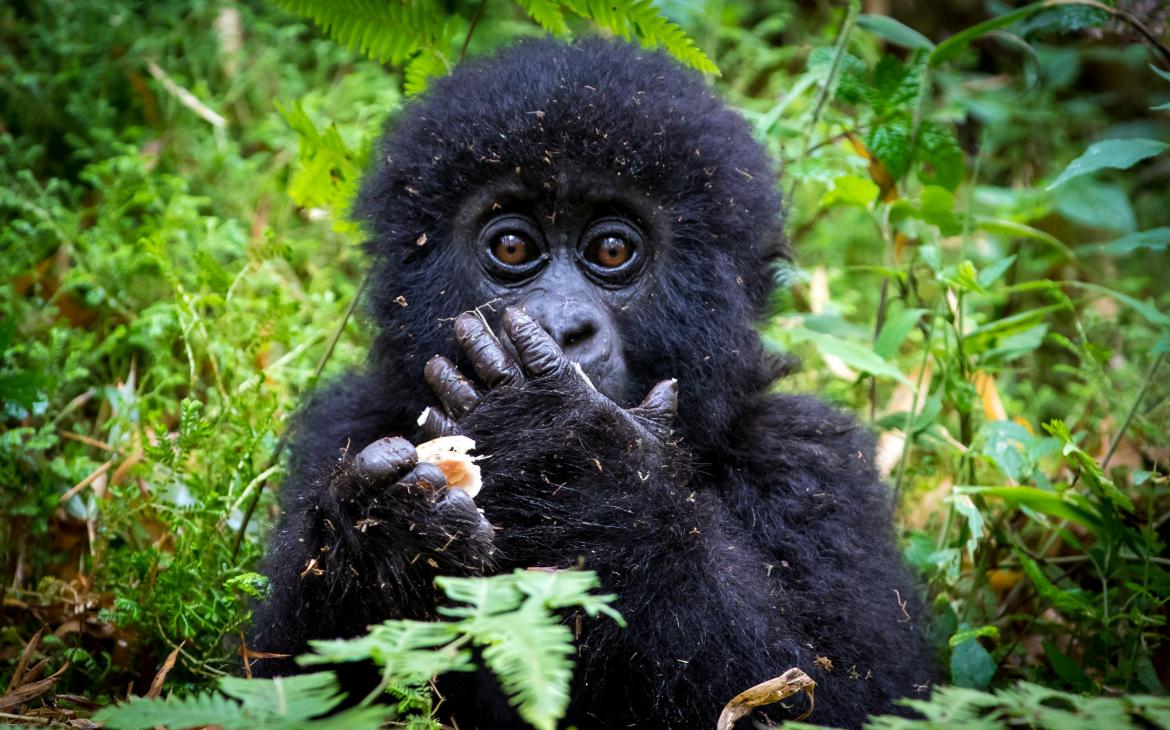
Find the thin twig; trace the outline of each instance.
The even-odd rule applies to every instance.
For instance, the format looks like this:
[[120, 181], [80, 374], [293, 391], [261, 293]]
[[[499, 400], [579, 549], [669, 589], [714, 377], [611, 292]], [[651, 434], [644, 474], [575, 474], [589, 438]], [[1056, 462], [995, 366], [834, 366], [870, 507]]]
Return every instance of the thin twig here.
[[480, 0], [473, 15], [466, 35], [461, 48], [458, 60], [463, 61], [472, 36], [478, 24], [483, 9], [487, 0]]
[[[361, 282], [342, 319], [335, 330], [326, 349], [316, 367], [310, 382], [315, 382], [321, 375], [358, 303], [361, 299], [370, 277], [368, 270]], [[254, 491], [232, 545], [231, 555], [233, 560], [237, 555], [248, 525], [258, 505], [260, 499], [268, 483], [266, 482]], [[288, 442], [288, 431], [286, 430], [279, 439], [273, 451], [270, 463], [274, 465], [278, 462]]]

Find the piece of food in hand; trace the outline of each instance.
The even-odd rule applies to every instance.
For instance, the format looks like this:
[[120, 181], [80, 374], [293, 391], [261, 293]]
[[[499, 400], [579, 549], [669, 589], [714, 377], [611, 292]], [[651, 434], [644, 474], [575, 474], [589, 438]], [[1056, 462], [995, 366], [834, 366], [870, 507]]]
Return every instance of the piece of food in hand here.
[[474, 462], [482, 457], [473, 456], [468, 453], [475, 448], [475, 441], [466, 436], [456, 435], [440, 437], [420, 444], [416, 446], [418, 461], [435, 464], [443, 471], [449, 487], [461, 489], [474, 499], [482, 487], [480, 469]]

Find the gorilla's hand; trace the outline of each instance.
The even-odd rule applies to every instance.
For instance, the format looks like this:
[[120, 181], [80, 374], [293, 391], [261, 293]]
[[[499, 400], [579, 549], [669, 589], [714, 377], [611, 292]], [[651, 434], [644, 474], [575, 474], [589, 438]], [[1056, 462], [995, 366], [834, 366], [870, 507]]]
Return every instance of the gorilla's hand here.
[[488, 445], [480, 439], [485, 436], [493, 443], [502, 443], [497, 431], [505, 431], [506, 442], [522, 445], [525, 450], [544, 451], [562, 446], [580, 452], [584, 449], [588, 462], [613, 453], [615, 446], [625, 451], [665, 446], [677, 408], [677, 383], [673, 380], [662, 381], [652, 388], [640, 405], [626, 410], [598, 391], [541, 326], [525, 312], [509, 306], [502, 315], [502, 330], [508, 342], [503, 344], [478, 317], [462, 313], [453, 323], [456, 339], [469, 358], [482, 387], [465, 377], [450, 360], [437, 355], [427, 363], [424, 375], [446, 410], [446, 417], [431, 410], [424, 428], [438, 434], [471, 428], [482, 452]]
[[362, 450], [331, 482], [338, 517], [353, 530], [352, 535], [360, 542], [365, 535], [371, 541], [395, 543], [417, 558], [416, 563], [445, 564], [452, 568], [480, 569], [490, 551], [492, 530], [469, 495], [461, 489], [449, 488], [442, 470], [434, 464], [418, 463], [415, 448], [408, 440], [398, 437], [388, 437], [377, 440]]

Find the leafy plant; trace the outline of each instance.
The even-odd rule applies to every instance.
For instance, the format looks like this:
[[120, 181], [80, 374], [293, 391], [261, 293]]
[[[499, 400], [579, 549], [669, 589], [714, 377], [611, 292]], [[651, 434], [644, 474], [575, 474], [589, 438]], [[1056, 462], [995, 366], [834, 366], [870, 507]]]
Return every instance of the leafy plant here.
[[[591, 571], [521, 571], [488, 578], [439, 578], [436, 582], [449, 598], [464, 605], [439, 608], [441, 613], [458, 620], [431, 622], [392, 619], [372, 627], [368, 635], [356, 639], [311, 642], [315, 653], [300, 657], [302, 665], [334, 664], [369, 660], [383, 668], [382, 681], [360, 705], [322, 719], [344, 701], [332, 671], [272, 680], [220, 679], [217, 692], [165, 700], [139, 699], [103, 710], [94, 718], [117, 730], [135, 730], [157, 726], [180, 727], [219, 725], [229, 729], [255, 727], [300, 728], [311, 719], [315, 727], [379, 727], [385, 719], [403, 719], [408, 712], [416, 721], [430, 725], [426, 683], [435, 676], [454, 671], [475, 671], [470, 647], [481, 647], [483, 661], [499, 678], [501, 686], [522, 717], [540, 730], [552, 730], [566, 710], [574, 649], [572, 631], [557, 618], [556, 610], [578, 608], [592, 618], [602, 614], [622, 624], [622, 617], [608, 605], [614, 597], [589, 594], [599, 583]], [[369, 706], [369, 702], [388, 690], [401, 700], [396, 708]]]

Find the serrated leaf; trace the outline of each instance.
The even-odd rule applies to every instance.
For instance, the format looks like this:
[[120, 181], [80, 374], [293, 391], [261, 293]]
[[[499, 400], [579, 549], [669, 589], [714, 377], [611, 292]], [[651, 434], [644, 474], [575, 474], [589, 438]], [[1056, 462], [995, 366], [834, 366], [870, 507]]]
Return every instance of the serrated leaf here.
[[861, 14], [857, 22], [858, 26], [896, 45], [912, 49], [933, 49], [936, 45], [922, 34], [891, 17], [883, 15]]
[[416, 96], [424, 92], [429, 86], [431, 80], [444, 75], [448, 72], [448, 61], [437, 52], [431, 49], [427, 49], [414, 56], [406, 65], [403, 72], [403, 91], [408, 96]]
[[559, 37], [568, 35], [570, 31], [559, 3], [555, 0], [517, 0], [518, 4], [523, 8], [527, 15], [543, 28], [554, 35]]
[[866, 136], [865, 143], [866, 148], [883, 164], [895, 179], [901, 178], [909, 168], [910, 162], [910, 132], [904, 120], [891, 120], [872, 129]]
[[1079, 157], [1071, 162], [1065, 169], [1046, 189], [1051, 190], [1074, 178], [1092, 173], [1102, 169], [1128, 169], [1138, 162], [1157, 155], [1169, 148], [1170, 144], [1158, 140], [1143, 138], [1105, 140], [1093, 144]]
[[965, 158], [957, 139], [951, 131], [933, 122], [925, 122], [921, 127], [918, 140], [917, 158], [924, 164], [919, 173], [919, 180], [925, 184], [939, 186], [953, 191], [962, 180], [965, 170]]
[[578, 15], [591, 20], [625, 40], [635, 38], [646, 48], [663, 47], [670, 55], [701, 72], [719, 76], [719, 69], [682, 28], [662, 15], [652, 0], [563, 0], [562, 5]]

